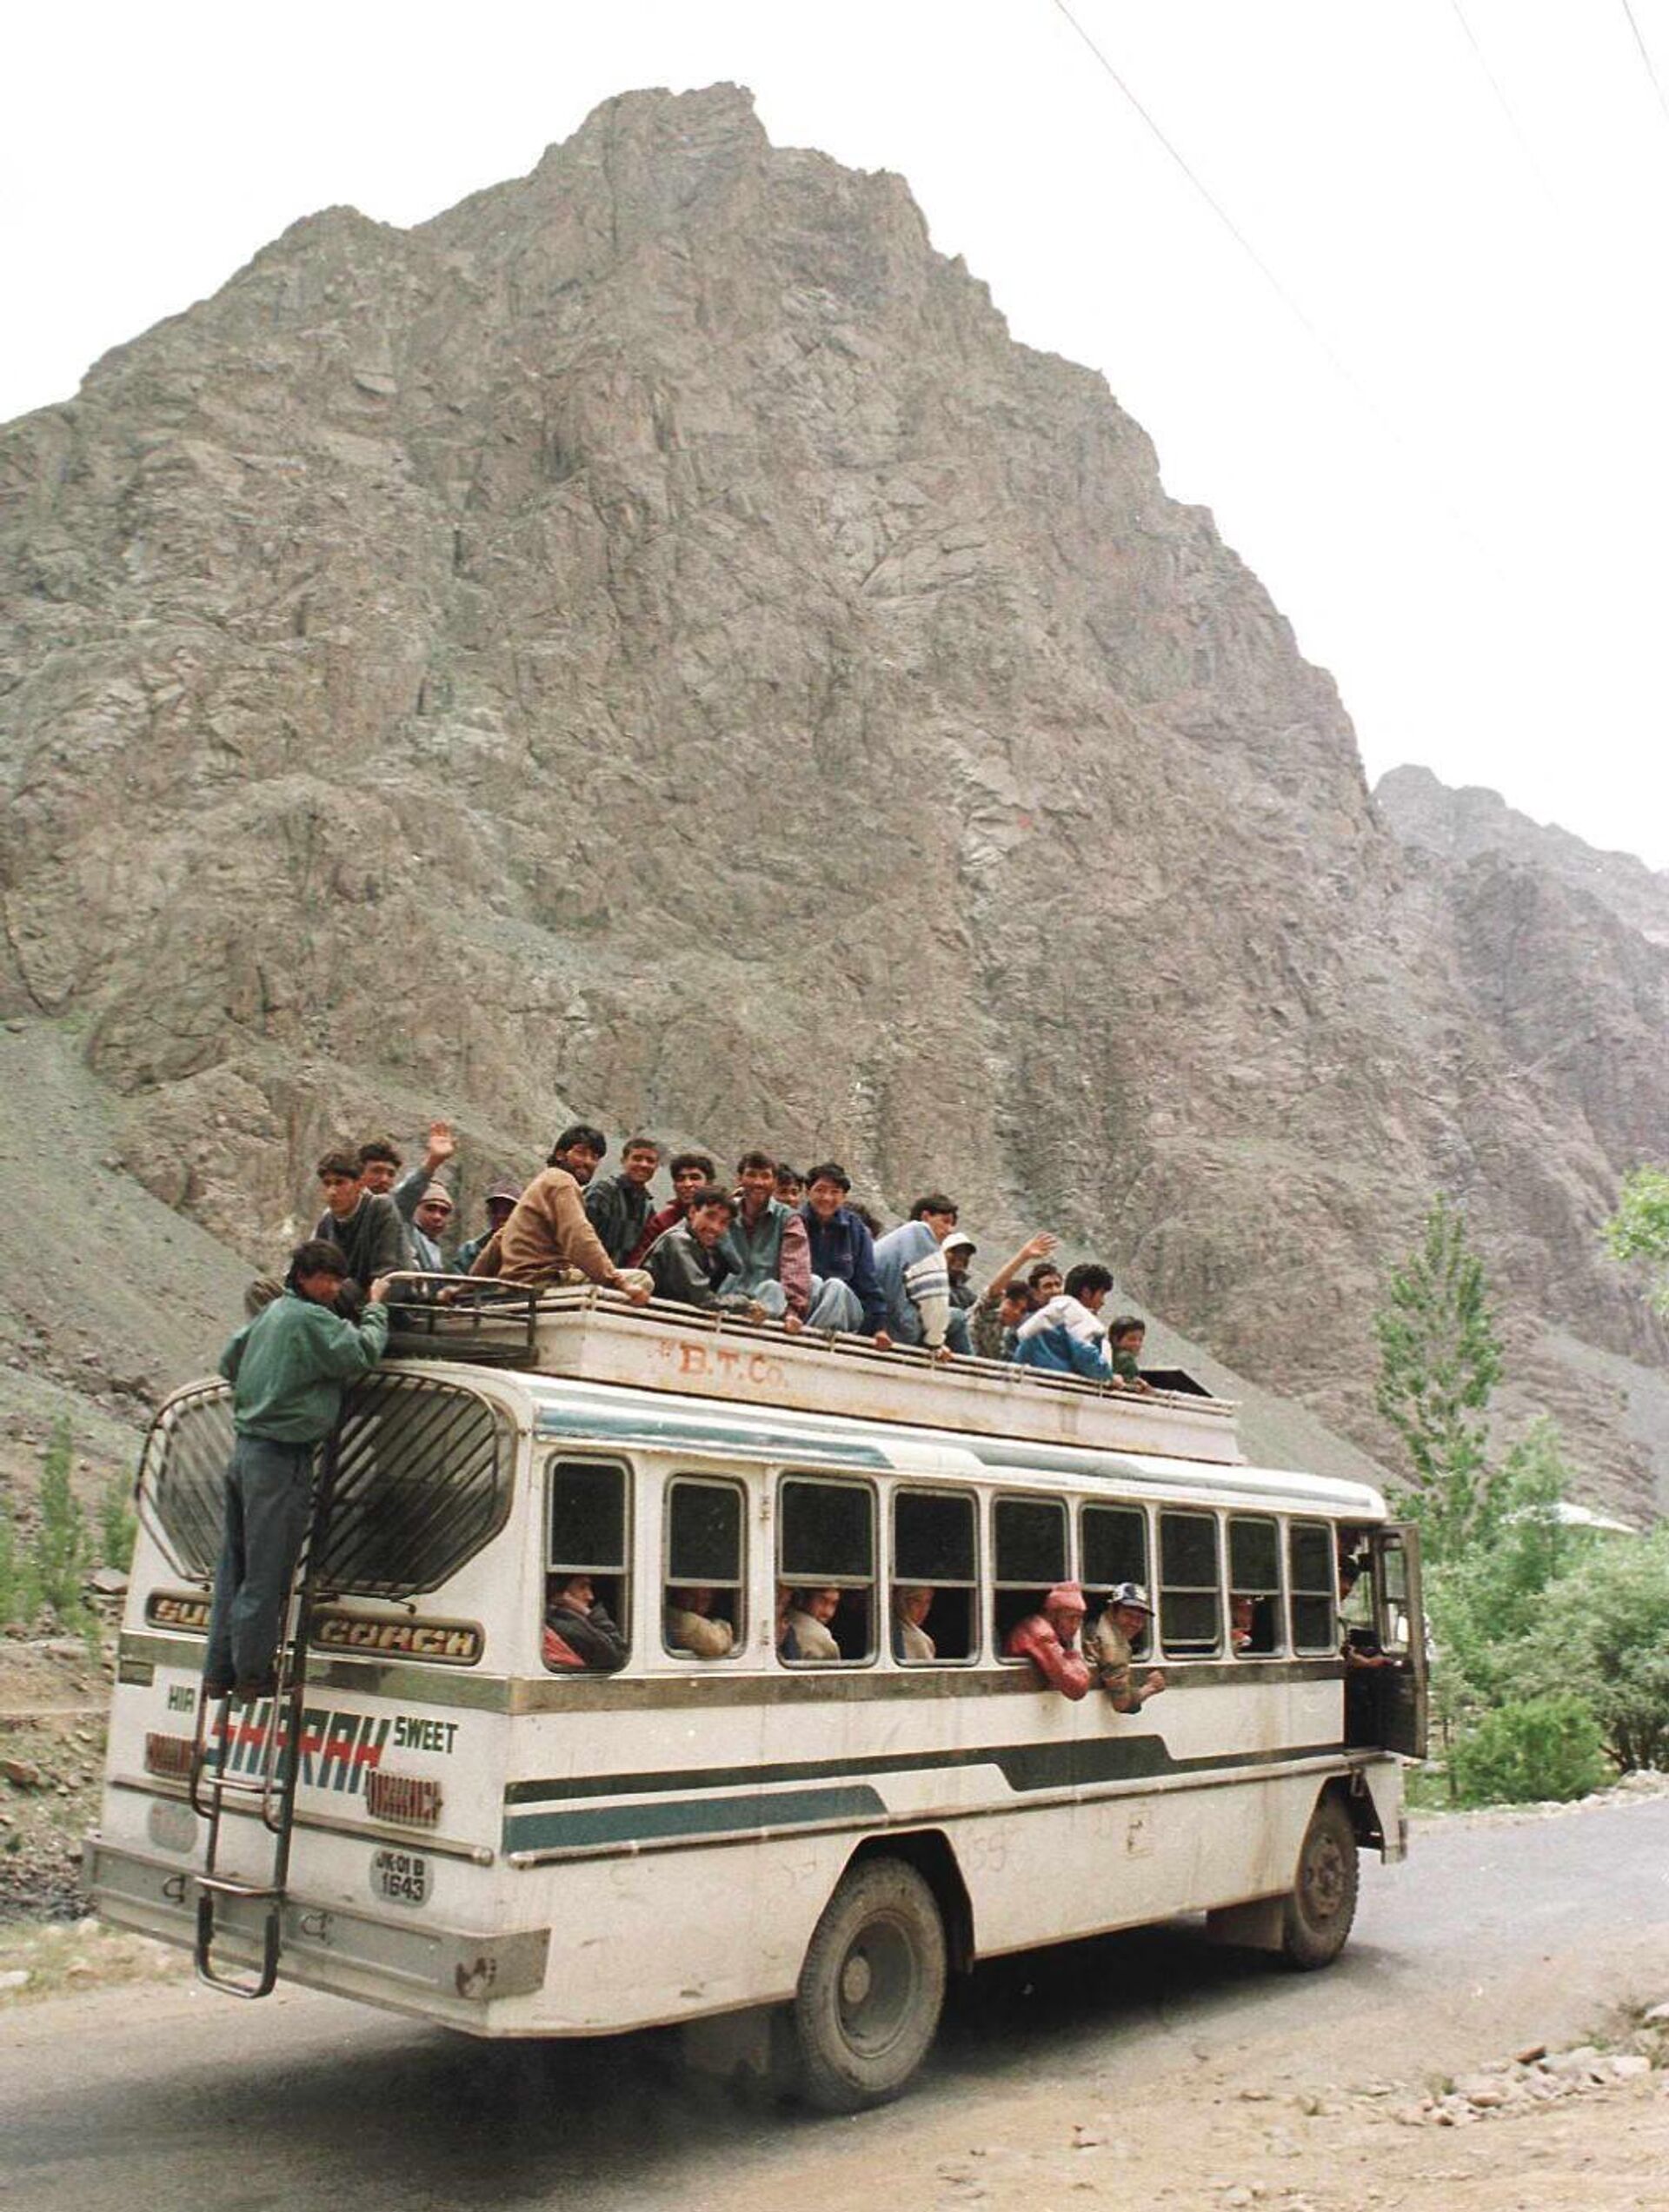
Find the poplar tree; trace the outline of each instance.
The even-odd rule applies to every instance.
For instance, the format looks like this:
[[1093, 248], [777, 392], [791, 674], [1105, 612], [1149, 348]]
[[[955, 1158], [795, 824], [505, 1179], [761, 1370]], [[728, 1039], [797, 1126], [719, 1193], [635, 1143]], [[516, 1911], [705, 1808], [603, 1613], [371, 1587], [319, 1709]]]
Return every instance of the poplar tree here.
[[1470, 1540], [1488, 1532], [1501, 1509], [1500, 1485], [1488, 1472], [1486, 1455], [1488, 1404], [1500, 1372], [1501, 1352], [1482, 1262], [1468, 1245], [1464, 1214], [1440, 1192], [1427, 1211], [1420, 1241], [1393, 1272], [1373, 1325], [1381, 1356], [1375, 1404], [1402, 1438], [1412, 1469], [1412, 1508], [1433, 1560], [1451, 1556]]
[[1669, 1317], [1669, 1169], [1644, 1165], [1626, 1179], [1616, 1212], [1603, 1225], [1602, 1234], [1613, 1259], [1625, 1262], [1644, 1260], [1653, 1268], [1646, 1292], [1647, 1299], [1660, 1312]]

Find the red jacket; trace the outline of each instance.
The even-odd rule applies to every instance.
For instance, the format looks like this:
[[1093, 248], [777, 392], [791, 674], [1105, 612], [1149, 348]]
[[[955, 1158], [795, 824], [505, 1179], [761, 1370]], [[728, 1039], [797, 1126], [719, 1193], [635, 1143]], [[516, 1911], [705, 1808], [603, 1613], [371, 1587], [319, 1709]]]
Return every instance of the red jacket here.
[[1039, 1613], [1026, 1617], [1010, 1631], [1004, 1643], [1005, 1656], [1027, 1657], [1040, 1670], [1048, 1684], [1074, 1702], [1087, 1696], [1093, 1680], [1086, 1658], [1075, 1645], [1064, 1644], [1044, 1614]]

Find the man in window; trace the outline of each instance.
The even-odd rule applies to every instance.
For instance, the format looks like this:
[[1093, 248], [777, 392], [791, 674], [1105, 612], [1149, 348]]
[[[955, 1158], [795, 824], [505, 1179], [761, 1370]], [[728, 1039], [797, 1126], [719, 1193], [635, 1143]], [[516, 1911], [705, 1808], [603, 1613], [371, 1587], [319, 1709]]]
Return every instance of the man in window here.
[[709, 1586], [669, 1586], [667, 1592], [665, 1623], [666, 1641], [669, 1648], [708, 1659], [728, 1656], [735, 1645], [735, 1631], [729, 1622], [712, 1616], [717, 1592]]
[[591, 1577], [583, 1574], [566, 1575], [559, 1572], [547, 1578], [548, 1600], [542, 1643], [542, 1655], [547, 1667], [578, 1671], [615, 1671], [624, 1664], [628, 1655], [625, 1637], [596, 1598]]
[[1030, 1659], [1047, 1684], [1072, 1701], [1082, 1700], [1093, 1684], [1089, 1667], [1077, 1644], [1087, 1611], [1082, 1588], [1075, 1582], [1064, 1582], [1049, 1590], [1040, 1611], [1023, 1618], [1006, 1637], [1003, 1648], [1005, 1656]]
[[785, 1639], [793, 1639], [794, 1656], [803, 1661], [825, 1662], [839, 1660], [843, 1654], [829, 1624], [839, 1611], [841, 1591], [836, 1587], [800, 1589], [793, 1592], [784, 1626]]
[[936, 1657], [936, 1644], [925, 1626], [935, 1594], [931, 1586], [900, 1584], [894, 1589], [894, 1657], [901, 1662], [926, 1662]]
[[1161, 1671], [1154, 1667], [1139, 1684], [1134, 1677], [1134, 1645], [1145, 1637], [1153, 1611], [1145, 1589], [1135, 1582], [1124, 1582], [1114, 1587], [1089, 1639], [1089, 1654], [1099, 1680], [1115, 1711], [1136, 1714], [1151, 1697], [1161, 1693], [1167, 1684]]

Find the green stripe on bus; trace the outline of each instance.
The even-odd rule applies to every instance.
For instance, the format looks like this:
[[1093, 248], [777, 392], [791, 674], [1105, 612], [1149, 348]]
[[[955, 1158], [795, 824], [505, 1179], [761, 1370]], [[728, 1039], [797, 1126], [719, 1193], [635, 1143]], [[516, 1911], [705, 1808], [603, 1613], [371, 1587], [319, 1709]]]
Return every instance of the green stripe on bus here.
[[675, 1803], [519, 1815], [504, 1823], [505, 1850], [528, 1850], [726, 1833], [873, 1817], [886, 1810], [876, 1791], [864, 1785], [780, 1791], [754, 1791], [729, 1797], [707, 1797]]

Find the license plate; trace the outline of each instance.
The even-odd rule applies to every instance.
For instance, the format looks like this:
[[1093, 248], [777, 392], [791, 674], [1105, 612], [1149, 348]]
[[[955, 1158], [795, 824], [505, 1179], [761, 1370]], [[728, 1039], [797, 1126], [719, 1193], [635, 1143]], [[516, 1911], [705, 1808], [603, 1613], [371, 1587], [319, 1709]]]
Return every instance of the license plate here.
[[373, 1855], [370, 1885], [374, 1895], [409, 1905], [420, 1905], [426, 1902], [429, 1886], [429, 1863], [423, 1855], [399, 1850], [380, 1849]]

